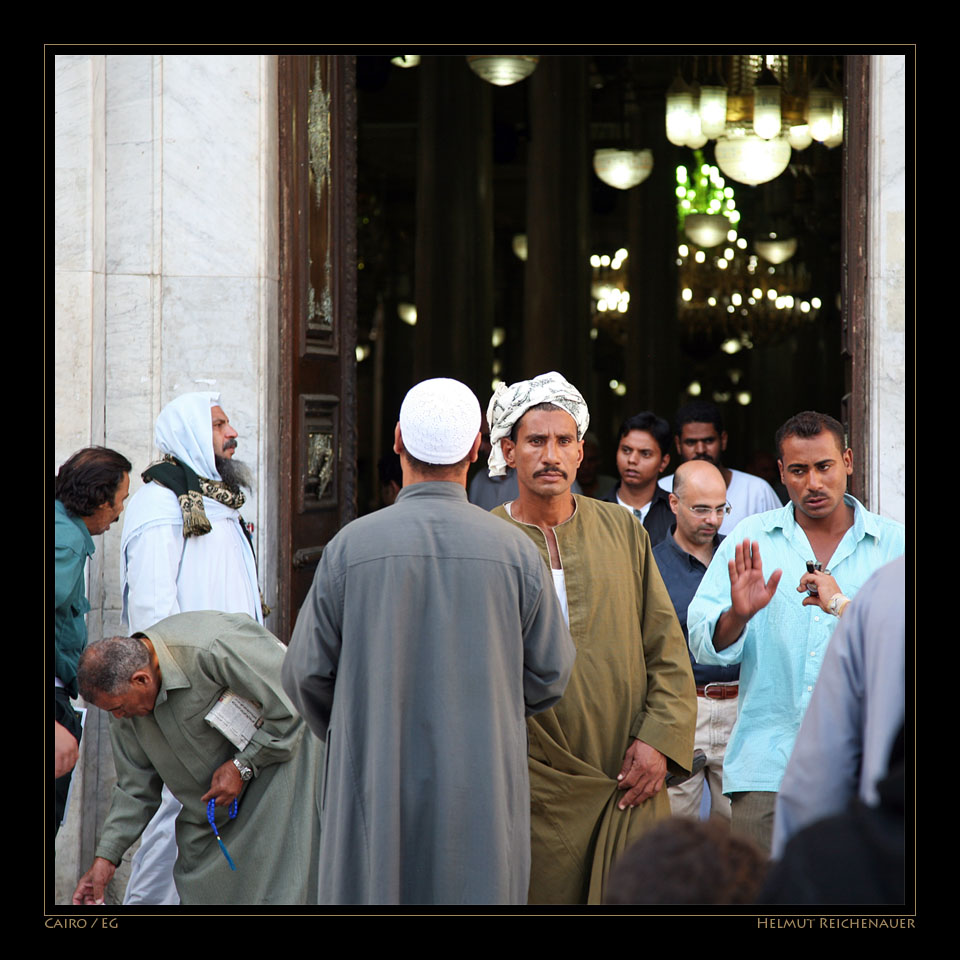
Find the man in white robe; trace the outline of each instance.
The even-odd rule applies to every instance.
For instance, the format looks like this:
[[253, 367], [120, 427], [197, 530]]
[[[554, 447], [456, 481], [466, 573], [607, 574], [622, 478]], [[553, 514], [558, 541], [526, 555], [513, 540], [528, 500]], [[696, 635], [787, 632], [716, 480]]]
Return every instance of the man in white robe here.
[[[256, 559], [239, 511], [245, 499], [239, 485], [248, 485], [246, 468], [233, 463], [238, 435], [220, 405], [220, 393], [204, 391], [181, 395], [166, 405], [156, 421], [155, 443], [164, 459], [144, 471], [145, 484], [132, 497], [126, 513], [121, 544], [122, 582], [122, 622], [129, 634], [147, 630], [161, 620], [178, 613], [205, 610], [245, 613], [263, 624], [263, 610], [258, 586]], [[181, 806], [165, 787], [162, 806], [144, 832], [139, 849], [135, 855], [124, 904], [176, 905], [179, 901], [172, 874], [177, 855], [174, 827]]]

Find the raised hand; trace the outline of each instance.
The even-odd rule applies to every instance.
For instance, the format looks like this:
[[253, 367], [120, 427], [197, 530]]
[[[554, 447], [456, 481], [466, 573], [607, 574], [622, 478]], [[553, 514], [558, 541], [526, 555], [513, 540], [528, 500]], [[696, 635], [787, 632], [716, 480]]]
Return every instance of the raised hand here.
[[767, 605], [773, 597], [782, 575], [782, 569], [776, 569], [767, 582], [764, 578], [758, 541], [751, 542], [746, 538], [742, 544], [736, 544], [734, 560], [729, 561], [728, 567], [731, 585], [731, 602], [733, 612], [740, 618], [747, 621]]

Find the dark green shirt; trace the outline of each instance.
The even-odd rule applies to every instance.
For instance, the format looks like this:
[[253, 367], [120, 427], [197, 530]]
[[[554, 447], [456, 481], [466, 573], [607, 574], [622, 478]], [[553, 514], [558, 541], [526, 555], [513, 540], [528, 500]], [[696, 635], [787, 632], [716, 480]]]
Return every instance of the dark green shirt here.
[[77, 678], [77, 664], [87, 641], [85, 614], [91, 607], [85, 594], [84, 570], [87, 557], [95, 552], [94, 542], [83, 520], [69, 513], [63, 503], [55, 500], [55, 675], [62, 681], [71, 697], [78, 696]]

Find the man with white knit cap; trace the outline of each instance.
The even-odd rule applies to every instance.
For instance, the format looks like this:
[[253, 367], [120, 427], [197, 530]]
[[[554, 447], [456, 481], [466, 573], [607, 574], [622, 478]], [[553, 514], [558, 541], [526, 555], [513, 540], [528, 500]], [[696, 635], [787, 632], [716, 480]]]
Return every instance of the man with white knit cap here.
[[510, 386], [502, 384], [487, 407], [491, 441], [490, 472], [514, 467], [519, 481], [518, 498], [492, 512], [532, 540], [549, 566], [577, 649], [577, 661], [563, 697], [557, 705], [528, 720], [532, 813], [532, 862], [529, 901], [536, 904], [603, 903], [607, 875], [614, 860], [645, 831], [671, 813], [663, 783], [668, 771], [682, 775], [691, 769], [696, 716], [696, 694], [686, 646], [672, 603], [656, 566], [647, 532], [633, 515], [619, 506], [569, 492], [583, 455], [583, 437], [590, 419], [582, 394], [559, 374], [552, 372]]
[[425, 381], [410, 389], [401, 407], [393, 448], [401, 457], [403, 487], [393, 505], [350, 523], [325, 546], [313, 584], [298, 618], [282, 671], [284, 689], [327, 750], [321, 821], [320, 904], [525, 904], [530, 866], [530, 801], [524, 716], [552, 707], [561, 698], [575, 655], [546, 567], [530, 540], [466, 501], [465, 478], [480, 446], [480, 405], [472, 391], [459, 381], [442, 378]]
[[[252, 543], [239, 511], [245, 500], [241, 487], [251, 486], [249, 470], [234, 459], [239, 437], [220, 404], [220, 392], [204, 391], [182, 394], [165, 405], [156, 420], [154, 440], [162, 457], [141, 474], [145, 484], [131, 497], [125, 516], [121, 542], [122, 620], [128, 636], [148, 629], [173, 614], [206, 610], [248, 614], [262, 625], [264, 616]], [[180, 902], [172, 875], [177, 856], [174, 824], [182, 806], [165, 787], [161, 807], [141, 836], [141, 845], [134, 857], [124, 904], [174, 905]]]

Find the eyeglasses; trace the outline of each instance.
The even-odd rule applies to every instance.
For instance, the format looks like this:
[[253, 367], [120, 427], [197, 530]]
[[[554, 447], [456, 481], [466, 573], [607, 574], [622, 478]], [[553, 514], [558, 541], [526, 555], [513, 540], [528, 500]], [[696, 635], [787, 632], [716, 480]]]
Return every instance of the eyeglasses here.
[[691, 507], [679, 500], [678, 500], [685, 508], [689, 510], [696, 516], [700, 518], [705, 518], [716, 515], [722, 519], [725, 515], [729, 515], [731, 511], [731, 506], [728, 502], [716, 508], [704, 505], [698, 505]]

